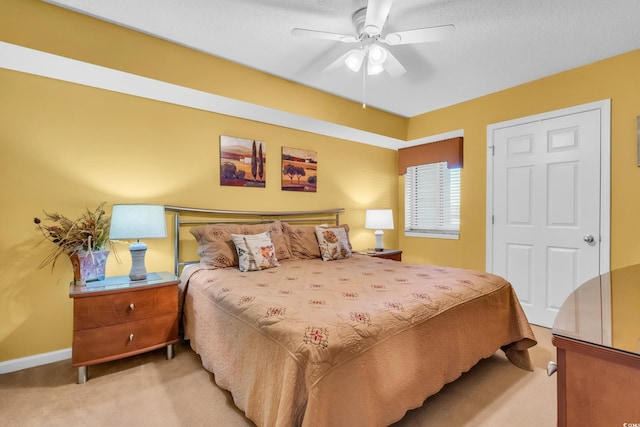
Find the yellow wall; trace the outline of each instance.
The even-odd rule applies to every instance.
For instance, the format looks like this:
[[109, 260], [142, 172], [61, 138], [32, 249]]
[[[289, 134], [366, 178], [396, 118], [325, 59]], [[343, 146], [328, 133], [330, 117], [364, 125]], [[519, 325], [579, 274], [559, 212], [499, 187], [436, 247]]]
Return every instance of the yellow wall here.
[[[459, 240], [428, 239], [399, 236], [400, 247], [404, 250], [403, 260], [424, 263], [444, 264], [485, 270], [486, 166], [487, 126], [495, 123], [610, 98], [612, 107], [611, 121], [611, 269], [640, 262], [640, 222], [638, 218], [640, 207], [640, 169], [637, 165], [637, 153], [636, 118], [640, 113], [640, 49], [632, 52], [446, 108], [410, 118], [408, 140], [464, 128], [464, 165], [461, 176], [461, 228]], [[398, 218], [402, 221], [404, 217], [403, 198], [404, 178], [397, 183], [400, 197]]]
[[[347, 210], [340, 220], [352, 226], [351, 239], [356, 250], [373, 245], [373, 234], [364, 228], [364, 209], [372, 206], [397, 208], [396, 151], [154, 101], [8, 70], [0, 69], [0, 142], [1, 178], [0, 265], [0, 362], [66, 348], [71, 346], [72, 302], [68, 297], [68, 285], [72, 276], [70, 263], [62, 258], [54, 270], [36, 268], [53, 245], [42, 241], [31, 220], [45, 211], [57, 211], [75, 218], [86, 208], [94, 209], [103, 200], [110, 204], [138, 202], [225, 209], [264, 210], [298, 210], [342, 207]], [[0, 0], [0, 40], [174, 82], [193, 82], [188, 86], [291, 111], [304, 110], [306, 115], [376, 132], [383, 122], [387, 135], [402, 137], [406, 131], [406, 120], [334, 97], [121, 28], [31, 0]], [[246, 137], [267, 142], [267, 186], [263, 189], [219, 186], [219, 135]], [[318, 193], [281, 192], [280, 188], [280, 155], [282, 146], [314, 150], [318, 157]], [[148, 241], [147, 270], [172, 270], [170, 239]], [[128, 274], [131, 259], [125, 244], [119, 251], [121, 265], [110, 255], [106, 275]], [[397, 247], [397, 233], [390, 231], [385, 234], [386, 246]]]

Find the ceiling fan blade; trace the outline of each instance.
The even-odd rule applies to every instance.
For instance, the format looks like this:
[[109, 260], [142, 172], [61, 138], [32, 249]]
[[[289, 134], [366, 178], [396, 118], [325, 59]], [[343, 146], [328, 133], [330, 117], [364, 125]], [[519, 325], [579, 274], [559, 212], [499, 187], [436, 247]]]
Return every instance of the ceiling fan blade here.
[[386, 23], [393, 0], [369, 0], [367, 8], [364, 28], [367, 34], [371, 36], [379, 35], [380, 34], [385, 23]]
[[338, 34], [321, 31], [297, 28], [291, 29], [291, 35], [312, 38], [324, 39], [338, 41], [345, 43], [353, 43], [359, 41], [355, 36], [349, 35]]
[[387, 57], [384, 63], [384, 68], [392, 78], [398, 77], [402, 75], [407, 71], [403, 65], [399, 62], [395, 56], [393, 56], [387, 49]]
[[430, 42], [447, 40], [452, 37], [455, 30], [455, 26], [451, 24], [447, 25], [424, 28], [398, 32], [387, 34], [382, 41], [389, 45], [396, 45], [418, 43]]
[[342, 55], [322, 70], [323, 74], [325, 72], [331, 72], [337, 70], [337, 69], [345, 67], [345, 62], [346, 58], [353, 52], [358, 50], [356, 49], [352, 49]]

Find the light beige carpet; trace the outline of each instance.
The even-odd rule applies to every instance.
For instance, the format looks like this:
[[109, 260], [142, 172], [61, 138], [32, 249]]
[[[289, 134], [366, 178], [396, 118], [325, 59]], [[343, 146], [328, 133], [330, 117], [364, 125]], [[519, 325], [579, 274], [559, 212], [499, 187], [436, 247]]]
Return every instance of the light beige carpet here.
[[[254, 426], [234, 405], [230, 394], [218, 388], [212, 375], [202, 368], [199, 357], [185, 344], [176, 347], [176, 356], [173, 360], [165, 361], [165, 350], [160, 350], [130, 358], [89, 367], [89, 381], [82, 385], [76, 384], [77, 372], [70, 365], [70, 361], [64, 361], [0, 376], [0, 423], [4, 426], [201, 426], [239, 427]], [[533, 326], [539, 344], [530, 350], [535, 372], [522, 371], [508, 362], [501, 352], [481, 362], [461, 377], [427, 400], [422, 407], [409, 412], [395, 427], [441, 426], [452, 427], [498, 427], [502, 426], [543, 427], [556, 425], [556, 377], [546, 377], [547, 362], [555, 359], [555, 352], [548, 329]]]

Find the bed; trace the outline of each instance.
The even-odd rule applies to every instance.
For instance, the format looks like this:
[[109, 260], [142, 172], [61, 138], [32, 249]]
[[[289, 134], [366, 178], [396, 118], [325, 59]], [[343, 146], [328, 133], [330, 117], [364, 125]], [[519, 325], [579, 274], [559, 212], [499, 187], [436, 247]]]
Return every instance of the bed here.
[[[348, 237], [349, 227], [338, 223], [341, 210], [270, 214], [250, 213], [258, 218], [246, 219], [244, 213], [232, 212], [234, 219], [213, 223], [181, 219], [181, 215], [216, 213], [225, 217], [226, 212], [167, 207], [175, 215], [176, 269], [181, 269], [181, 298], [184, 336], [219, 386], [231, 392], [235, 405], [259, 426], [386, 426], [401, 419], [408, 410], [421, 406], [425, 399], [501, 348], [513, 365], [532, 371], [527, 349], [537, 342], [510, 284], [503, 278], [483, 272], [444, 267], [410, 264], [353, 253]], [[188, 226], [198, 244], [200, 263], [180, 262], [180, 229]], [[241, 271], [248, 255], [256, 271]], [[251, 251], [251, 239], [264, 239], [265, 234], [270, 241], [261, 240]]]

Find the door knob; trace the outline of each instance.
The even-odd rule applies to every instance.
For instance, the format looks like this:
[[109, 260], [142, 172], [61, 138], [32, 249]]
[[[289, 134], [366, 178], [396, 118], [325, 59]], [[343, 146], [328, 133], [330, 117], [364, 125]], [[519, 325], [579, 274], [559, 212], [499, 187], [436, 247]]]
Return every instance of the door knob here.
[[583, 239], [585, 242], [590, 243], [594, 242], [594, 236], [590, 234], [588, 234], [584, 236]]

